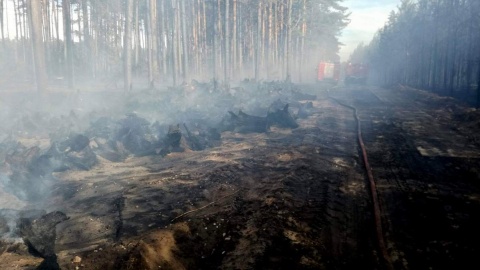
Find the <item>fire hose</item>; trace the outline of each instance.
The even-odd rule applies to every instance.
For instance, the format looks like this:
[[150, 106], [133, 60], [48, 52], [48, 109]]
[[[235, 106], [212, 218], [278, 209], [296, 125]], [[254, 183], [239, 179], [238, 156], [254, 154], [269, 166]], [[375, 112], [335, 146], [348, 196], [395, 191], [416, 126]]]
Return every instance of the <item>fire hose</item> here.
[[373, 176], [372, 170], [368, 160], [366, 149], [363, 141], [361, 127], [361, 123], [356, 108], [352, 106], [346, 104], [332, 97], [328, 97], [337, 103], [342, 106], [348, 108], [352, 110], [354, 114], [355, 121], [357, 125], [357, 139], [360, 146], [364, 163], [365, 169], [367, 173], [368, 178], [370, 187], [370, 192], [372, 199], [373, 205], [374, 219], [377, 239], [379, 248], [386, 267], [388, 269], [393, 269], [393, 265], [387, 250], [383, 234], [381, 212], [378, 200], [378, 197], [375, 180]]

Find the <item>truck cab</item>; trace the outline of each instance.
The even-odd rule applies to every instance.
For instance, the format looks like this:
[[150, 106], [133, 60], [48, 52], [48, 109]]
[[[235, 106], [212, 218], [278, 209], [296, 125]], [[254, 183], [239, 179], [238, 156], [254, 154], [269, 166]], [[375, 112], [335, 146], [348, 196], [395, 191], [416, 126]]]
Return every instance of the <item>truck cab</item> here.
[[349, 85], [352, 84], [366, 84], [368, 76], [368, 66], [364, 64], [360, 63], [347, 63], [345, 70], [345, 84]]
[[325, 61], [321, 61], [318, 66], [317, 71], [317, 82], [325, 82], [330, 83], [337, 84], [340, 78], [340, 63], [334, 63]]

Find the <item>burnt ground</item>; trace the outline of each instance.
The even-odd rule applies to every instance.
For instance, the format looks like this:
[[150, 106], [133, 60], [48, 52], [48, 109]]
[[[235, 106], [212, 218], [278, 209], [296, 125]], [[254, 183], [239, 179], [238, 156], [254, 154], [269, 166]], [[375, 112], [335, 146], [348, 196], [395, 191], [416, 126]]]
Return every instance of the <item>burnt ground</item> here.
[[[307, 119], [299, 120], [300, 127], [294, 130], [273, 128], [268, 133], [252, 134], [222, 133], [222, 145], [197, 152], [170, 153], [165, 157], [132, 157], [122, 162], [113, 162], [100, 158], [100, 163], [88, 171], [69, 171], [56, 174], [58, 181], [47, 209], [65, 212], [71, 219], [57, 225], [56, 252], [61, 269], [373, 269], [389, 268], [381, 258], [374, 223], [372, 200], [357, 140], [356, 123], [351, 109], [340, 105], [330, 97], [357, 108], [361, 120], [363, 137], [376, 183], [388, 256], [394, 269], [461, 269], [478, 267], [480, 214], [479, 120], [477, 112], [464, 108], [453, 100], [439, 98], [414, 89], [386, 89], [364, 86], [354, 86], [323, 92], [310, 89], [319, 96], [314, 103], [315, 113]], [[1, 244], [0, 249], [0, 269], [34, 269], [42, 260], [30, 256], [20, 244]]]

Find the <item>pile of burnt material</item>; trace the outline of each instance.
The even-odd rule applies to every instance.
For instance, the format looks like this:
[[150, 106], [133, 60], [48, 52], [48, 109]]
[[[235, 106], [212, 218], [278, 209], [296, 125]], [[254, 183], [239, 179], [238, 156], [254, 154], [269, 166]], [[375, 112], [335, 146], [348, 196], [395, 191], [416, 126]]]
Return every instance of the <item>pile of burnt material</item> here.
[[258, 116], [247, 114], [240, 110], [237, 114], [231, 111], [229, 113], [222, 121], [219, 126], [221, 131], [231, 131], [241, 133], [258, 133], [267, 132], [271, 126], [275, 126], [283, 128], [297, 128], [298, 124], [290, 112], [288, 103], [284, 105], [280, 102], [275, 102], [270, 107], [266, 116]]
[[47, 214], [44, 210], [22, 210], [0, 209], [0, 236], [6, 237], [6, 239], [12, 239], [21, 238], [23, 241], [29, 254], [31, 255], [45, 259], [36, 269], [60, 269], [57, 262], [57, 258], [55, 252], [56, 230], [56, 225], [64, 221], [69, 219], [65, 214], [59, 211], [52, 212]]
[[[88, 170], [97, 164], [98, 156], [114, 162], [120, 162], [131, 156], [167, 155], [168, 153], [188, 150], [199, 151], [220, 145], [222, 132], [226, 131], [242, 133], [268, 132], [272, 126], [294, 129], [298, 127], [297, 119], [309, 117], [313, 112], [313, 104], [310, 100], [315, 99], [315, 96], [301, 93], [294, 85], [288, 82], [243, 82], [239, 87], [219, 87], [214, 81], [205, 84], [193, 81], [191, 85], [182, 87], [192, 87], [195, 97], [189, 100], [184, 91], [168, 93], [170, 102], [164, 100], [160, 103], [151, 103], [151, 114], [143, 114], [154, 120], [150, 121], [136, 113], [130, 113], [121, 117], [105, 114], [96, 118], [84, 129], [69, 127], [76, 122], [82, 122], [76, 114], [72, 113], [61, 121], [67, 126], [60, 131], [52, 129], [50, 148], [27, 147], [14, 141], [7, 142], [0, 145], [0, 158], [4, 168], [4, 174], [9, 180], [7, 185], [16, 195], [28, 190], [23, 197], [34, 198], [43, 196], [43, 187], [49, 187], [47, 183], [53, 179], [52, 173], [71, 169]], [[138, 108], [146, 106], [141, 98], [130, 104]], [[73, 130], [82, 130], [81, 133], [69, 133]], [[185, 104], [180, 102], [186, 102], [191, 107], [182, 108]], [[208, 102], [201, 98], [207, 96]], [[93, 112], [90, 116], [96, 116]]]
[[47, 211], [34, 209], [24, 210], [9, 209], [1, 208], [0, 211], [0, 238], [9, 239], [14, 239], [19, 237], [17, 229], [17, 225], [20, 219], [24, 219], [33, 220], [41, 217], [46, 214]]
[[74, 134], [61, 141], [52, 141], [49, 149], [41, 149], [39, 146], [27, 147], [18, 142], [2, 143], [7, 146], [2, 151], [2, 160], [1, 170], [3, 175], [5, 188], [11, 193], [24, 200], [36, 201], [41, 199], [49, 193], [54, 180], [52, 173], [71, 169], [88, 170], [97, 164], [97, 157], [90, 147], [90, 141], [88, 137], [80, 134]]
[[87, 133], [92, 140], [91, 144], [95, 153], [108, 160], [116, 162], [123, 160], [130, 155], [138, 156], [159, 155], [163, 156], [172, 152], [180, 152], [188, 149], [196, 151], [219, 145], [220, 141], [220, 134], [213, 128], [208, 127], [207, 125], [192, 121], [189, 123], [168, 125], [160, 124], [157, 120], [152, 124], [147, 120], [133, 113], [117, 121], [110, 118], [103, 117], [93, 122]]
[[91, 146], [96, 154], [111, 161], [120, 161], [131, 155], [137, 156], [160, 155], [164, 156], [169, 153], [187, 150], [198, 151], [220, 145], [221, 132], [227, 131], [243, 133], [258, 132], [267, 132], [272, 125], [282, 128], [298, 128], [298, 123], [289, 108], [289, 104], [276, 101], [269, 106], [265, 116], [257, 116], [246, 113], [240, 110], [237, 114], [231, 111], [217, 124], [212, 124], [213, 120], [202, 118], [202, 114], [191, 110], [185, 112], [184, 116], [189, 119], [180, 124], [162, 124], [157, 121], [152, 123], [134, 113], [129, 114], [120, 120], [104, 117], [100, 118], [93, 122], [86, 134], [91, 138]]
[[314, 110], [313, 103], [310, 101], [302, 103], [298, 103], [298, 110], [296, 116], [296, 118], [300, 118], [303, 119], [307, 118], [313, 114], [314, 112]]

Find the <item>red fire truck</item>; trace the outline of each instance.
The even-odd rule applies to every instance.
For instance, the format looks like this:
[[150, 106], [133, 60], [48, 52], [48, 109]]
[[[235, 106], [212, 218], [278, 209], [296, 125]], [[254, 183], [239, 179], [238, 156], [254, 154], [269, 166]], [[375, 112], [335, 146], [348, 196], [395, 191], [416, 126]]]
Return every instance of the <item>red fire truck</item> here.
[[319, 63], [317, 70], [317, 82], [323, 82], [334, 83], [334, 84], [338, 83], [340, 76], [340, 63], [335, 63], [323, 61]]
[[368, 66], [364, 64], [358, 63], [349, 63], [346, 65], [345, 72], [345, 84], [366, 84], [366, 83], [368, 76]]

